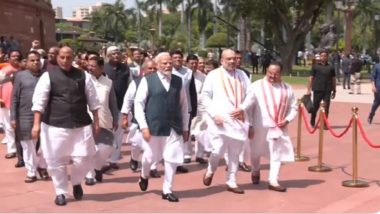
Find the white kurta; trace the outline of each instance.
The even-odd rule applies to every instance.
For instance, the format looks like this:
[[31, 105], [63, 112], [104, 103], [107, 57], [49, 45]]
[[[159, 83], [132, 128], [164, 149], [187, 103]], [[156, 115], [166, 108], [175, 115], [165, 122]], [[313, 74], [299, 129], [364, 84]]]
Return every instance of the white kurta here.
[[[241, 108], [252, 112], [252, 116], [250, 119], [254, 129], [254, 134], [252, 148], [251, 152], [255, 155], [264, 156], [270, 158], [274, 161], [294, 161], [294, 153], [291, 140], [288, 134], [288, 130], [286, 126], [280, 130], [268, 113], [268, 108], [265, 100], [267, 100], [270, 113], [273, 117], [274, 113], [273, 103], [271, 99], [269, 87], [268, 87], [270, 83], [265, 78], [256, 81], [249, 87], [248, 94]], [[297, 108], [294, 93], [290, 85], [282, 82], [281, 84], [277, 83], [273, 85], [274, 100], [279, 106], [282, 91], [281, 86], [286, 87], [286, 91], [288, 98], [284, 119], [290, 122], [292, 120], [297, 116]], [[262, 86], [264, 82], [264, 89], [267, 93], [263, 92]], [[265, 99], [265, 95], [268, 97]], [[274, 130], [276, 131], [269, 131]]]
[[[246, 75], [243, 71], [237, 69], [235, 72], [228, 72], [222, 66], [210, 72], [207, 76], [204, 83], [201, 96], [202, 105], [204, 105], [209, 116], [208, 118], [208, 131], [214, 134], [224, 135], [234, 139], [243, 141], [247, 140], [249, 124], [247, 120], [243, 121], [234, 119], [231, 118], [230, 113], [240, 106], [241, 103], [244, 99], [250, 82]], [[223, 117], [224, 121], [223, 126], [216, 125], [212, 118], [217, 115]]]
[[[50, 159], [58, 159], [67, 156], [85, 156], [94, 155], [96, 151], [94, 139], [92, 133], [92, 126], [88, 125], [84, 127], [71, 129], [55, 127], [41, 122], [41, 147], [45, 158]], [[37, 111], [43, 113], [49, 101], [51, 87], [50, 82], [49, 73], [45, 72], [41, 77], [37, 83], [33, 97], [33, 102], [32, 111]], [[99, 109], [100, 107], [95, 88], [90, 80], [90, 75], [86, 73], [85, 88], [85, 93], [88, 103], [88, 105], [91, 111]]]
[[187, 99], [188, 108], [188, 112], [191, 112], [192, 110], [190, 98], [190, 84], [193, 72], [188, 68], [184, 66], [183, 66], [178, 70], [173, 67], [172, 72], [172, 74], [177, 76], [181, 78], [182, 80], [182, 86], [185, 90], [186, 99]]
[[[183, 144], [182, 137], [176, 133], [172, 130], [170, 136], [163, 137], [153, 136], [152, 137], [150, 144], [152, 144], [156, 141], [162, 141], [161, 137], [166, 139], [166, 145], [162, 149], [162, 151], [157, 151], [152, 148], [154, 150], [153, 153], [157, 153], [162, 152], [164, 160], [173, 163], [183, 163]], [[145, 107], [148, 96], [148, 85], [145, 77], [143, 77], [141, 81], [137, 90], [134, 104], [135, 106], [135, 116], [138, 123], [141, 129], [148, 128], [145, 115]], [[187, 131], [188, 127], [189, 117], [187, 103], [184, 87], [183, 86], [180, 95], [180, 108], [182, 116], [183, 131]], [[170, 87], [171, 76], [167, 77], [158, 70], [157, 74], [164, 88], [168, 91]]]

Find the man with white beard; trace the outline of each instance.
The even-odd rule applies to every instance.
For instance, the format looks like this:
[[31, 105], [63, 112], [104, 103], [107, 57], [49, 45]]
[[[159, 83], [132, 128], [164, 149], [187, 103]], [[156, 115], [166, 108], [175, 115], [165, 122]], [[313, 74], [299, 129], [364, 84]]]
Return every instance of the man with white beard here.
[[188, 140], [188, 126], [189, 118], [187, 102], [184, 88], [180, 77], [172, 74], [172, 59], [168, 52], [162, 52], [156, 56], [157, 67], [158, 71], [147, 76], [143, 77], [136, 93], [135, 103], [134, 101], [136, 118], [144, 138], [144, 151], [142, 159], [142, 165], [141, 176], [139, 182], [140, 189], [146, 192], [148, 185], [148, 180], [149, 170], [152, 163], [164, 159], [164, 165], [165, 173], [163, 186], [162, 199], [172, 202], [179, 202], [178, 197], [173, 194], [171, 189], [173, 180], [177, 167], [183, 163], [183, 142]]

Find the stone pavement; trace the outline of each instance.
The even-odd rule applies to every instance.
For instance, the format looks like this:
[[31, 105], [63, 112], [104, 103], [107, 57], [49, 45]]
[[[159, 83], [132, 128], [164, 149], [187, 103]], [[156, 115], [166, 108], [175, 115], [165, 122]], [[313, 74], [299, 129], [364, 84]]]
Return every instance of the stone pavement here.
[[[139, 173], [133, 173], [129, 168], [129, 145], [123, 146], [123, 156], [120, 170], [110, 172], [104, 176], [104, 181], [94, 186], [83, 186], [85, 194], [82, 201], [75, 201], [71, 195], [66, 207], [57, 207], [53, 201], [55, 197], [52, 184], [48, 182], [40, 181], [30, 184], [24, 183], [25, 169], [14, 168], [15, 159], [8, 160], [3, 158], [6, 150], [6, 145], [0, 145], [0, 167], [1, 171], [0, 188], [0, 212], [99, 212], [212, 212], [216, 213], [223, 212], [365, 212], [376, 212], [380, 210], [380, 172], [378, 168], [380, 164], [380, 149], [373, 149], [364, 142], [359, 133], [359, 167], [358, 174], [360, 179], [369, 182], [370, 186], [366, 188], [349, 188], [340, 186], [342, 181], [351, 179], [352, 173], [352, 134], [351, 130], [343, 138], [337, 139], [325, 132], [323, 162], [333, 168], [331, 172], [320, 173], [307, 171], [308, 166], [317, 165], [318, 149], [318, 133], [311, 135], [306, 133], [306, 129], [302, 125], [302, 154], [310, 157], [311, 161], [303, 162], [287, 163], [283, 165], [280, 177], [280, 183], [289, 188], [285, 194], [267, 190], [268, 164], [267, 160], [263, 161], [262, 182], [258, 185], [251, 185], [250, 180], [250, 173], [238, 171], [238, 182], [245, 191], [244, 195], [237, 195], [226, 191], [225, 180], [225, 167], [221, 166], [216, 173], [213, 183], [210, 187], [206, 187], [201, 183], [205, 167], [194, 163], [188, 164], [190, 174], [176, 174], [173, 191], [180, 197], [180, 203], [171, 203], [161, 199], [162, 178], [149, 180], [149, 187], [147, 192], [141, 192], [137, 184]], [[365, 121], [373, 98], [365, 85], [363, 85], [363, 95], [349, 95], [339, 88], [336, 99], [331, 105], [330, 122], [335, 132], [341, 133], [351, 117], [351, 108], [355, 106], [359, 107], [359, 117], [369, 138], [376, 144], [380, 144], [380, 116], [375, 116], [373, 125], [368, 125]], [[290, 125], [290, 134], [294, 143], [296, 143], [296, 133], [297, 125], [295, 120]], [[304, 94], [304, 89], [297, 89], [297, 94]]]

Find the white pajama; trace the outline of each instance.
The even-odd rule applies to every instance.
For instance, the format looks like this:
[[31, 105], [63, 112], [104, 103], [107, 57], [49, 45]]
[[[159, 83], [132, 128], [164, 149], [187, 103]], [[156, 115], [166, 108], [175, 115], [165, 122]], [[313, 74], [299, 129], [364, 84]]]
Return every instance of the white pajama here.
[[233, 188], [237, 187], [236, 178], [238, 167], [238, 157], [243, 145], [243, 141], [234, 139], [224, 135], [220, 135], [212, 134], [211, 137], [212, 150], [209, 159], [209, 164], [207, 170], [207, 174], [215, 173], [219, 164], [221, 158], [226, 152], [228, 150], [227, 155], [228, 153], [228, 166], [227, 179], [226, 183], [229, 187]]
[[[125, 130], [119, 125], [117, 129], [114, 134], [114, 146], [115, 148], [110, 158], [110, 162], [113, 163], [117, 163], [121, 158], [121, 148], [123, 144], [125, 141]], [[119, 119], [118, 124], [121, 124], [122, 118], [122, 116], [120, 112], [119, 115]]]
[[70, 178], [72, 186], [79, 185], [85, 176], [87, 172], [91, 169], [92, 164], [91, 163], [93, 157], [87, 156], [78, 157], [66, 156], [65, 157], [46, 159], [47, 164], [48, 166], [48, 170], [52, 178], [54, 187], [55, 187], [56, 195], [64, 194], [67, 195], [69, 191], [68, 188], [69, 184], [68, 181], [67, 166], [70, 162], [71, 159], [73, 163], [72, 165]]
[[36, 146], [37, 140], [31, 140], [33, 139], [29, 140], [23, 140], [19, 142], [21, 143], [23, 150], [23, 159], [25, 163], [25, 167], [27, 170], [27, 176], [31, 177], [36, 176], [37, 168], [46, 168], [47, 166], [45, 160], [42, 155], [43, 154], [38, 154], [36, 151]]
[[10, 109], [8, 108], [0, 108], [1, 109], [3, 128], [4, 126], [5, 137], [4, 137], [7, 143], [7, 153], [14, 153], [16, 152], [15, 133], [15, 132], [11, 125], [10, 116]]
[[173, 180], [177, 166], [183, 164], [183, 141], [182, 136], [178, 135], [172, 128], [170, 136], [152, 136], [149, 142], [144, 141], [144, 150], [142, 158], [142, 165], [141, 174], [143, 178], [148, 178], [150, 169], [152, 163], [160, 161], [162, 159], [164, 159], [165, 178], [164, 179], [163, 190], [164, 194], [171, 193], [171, 188]]
[[91, 170], [87, 173], [86, 178], [93, 178], [95, 177], [95, 173], [94, 169], [98, 170], [100, 171], [102, 167], [107, 161], [107, 160], [110, 156], [110, 155], [113, 151], [114, 150], [113, 147], [102, 143], [98, 143], [96, 146], [96, 153], [92, 161], [92, 167], [90, 168]]

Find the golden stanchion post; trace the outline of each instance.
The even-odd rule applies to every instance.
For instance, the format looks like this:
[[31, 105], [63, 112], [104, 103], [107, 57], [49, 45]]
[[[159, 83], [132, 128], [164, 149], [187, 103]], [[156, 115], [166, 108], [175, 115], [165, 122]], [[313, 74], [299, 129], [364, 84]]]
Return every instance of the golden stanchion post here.
[[302, 108], [302, 100], [300, 99], [297, 100], [298, 108], [298, 124], [297, 131], [297, 149], [295, 159], [295, 161], [301, 162], [299, 161], [309, 161], [309, 157], [303, 156], [301, 154], [301, 145], [302, 125], [302, 112], [301, 114]]
[[331, 171], [331, 168], [322, 164], [323, 152], [323, 148], [324, 132], [324, 128], [325, 124], [324, 121], [325, 107], [326, 105], [323, 100], [320, 104], [319, 117], [319, 144], [318, 161], [318, 165], [308, 167], [308, 170], [314, 172], [326, 172]]
[[357, 140], [358, 137], [357, 132], [357, 125], [358, 113], [358, 109], [357, 107], [353, 107], [352, 109], [353, 129], [352, 133], [353, 139], [352, 138], [353, 144], [353, 148], [352, 146], [353, 152], [353, 165], [352, 180], [347, 180], [342, 182], [342, 186], [349, 187], [368, 187], [369, 185], [367, 182], [363, 181], [357, 179], [358, 175], [358, 158], [357, 151], [358, 153]]

